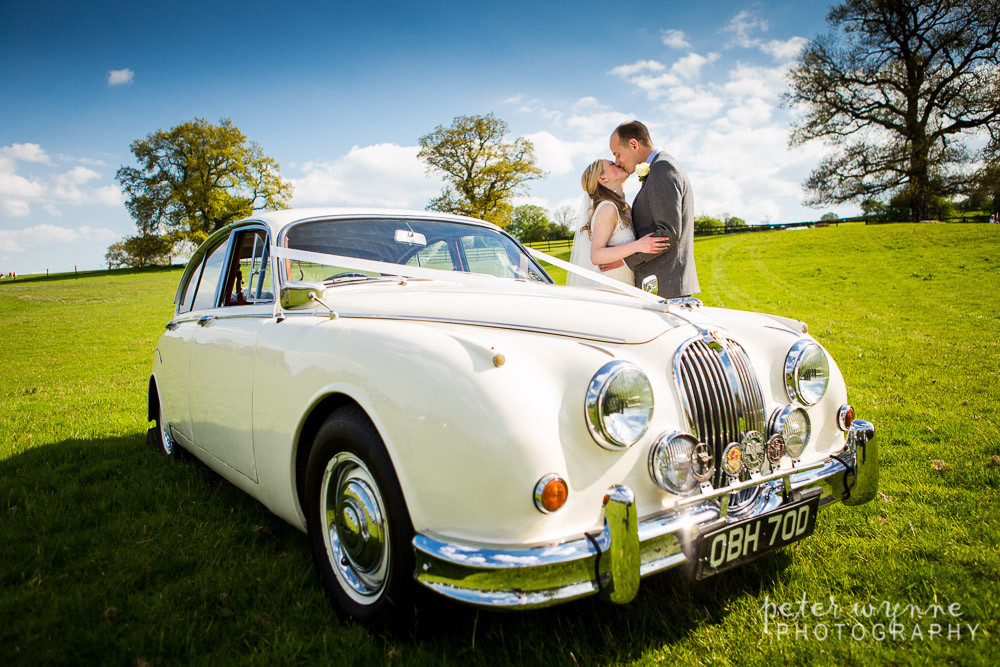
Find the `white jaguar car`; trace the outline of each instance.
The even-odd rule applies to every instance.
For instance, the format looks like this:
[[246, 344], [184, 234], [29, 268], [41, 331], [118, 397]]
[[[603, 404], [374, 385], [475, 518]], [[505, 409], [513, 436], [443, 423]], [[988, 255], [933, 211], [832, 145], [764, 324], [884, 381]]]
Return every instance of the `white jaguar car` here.
[[498, 227], [478, 220], [428, 212], [357, 210], [285, 210], [244, 220], [216, 232], [195, 252], [177, 288], [175, 313], [155, 349], [149, 386], [150, 441], [169, 455], [184, 449], [307, 534], [322, 584], [339, 611], [366, 623], [383, 623], [409, 608], [420, 586], [463, 603], [494, 608], [532, 608], [596, 594], [618, 604], [632, 600], [643, 577], [681, 565], [695, 579], [714, 575], [810, 535], [824, 506], [868, 503], [878, 490], [878, 458], [873, 425], [855, 418], [838, 366], [800, 322], [783, 317], [705, 307], [694, 298], [672, 301], [585, 271], [594, 288], [557, 286], [538, 260], [566, 268], [562, 261], [526, 249]]

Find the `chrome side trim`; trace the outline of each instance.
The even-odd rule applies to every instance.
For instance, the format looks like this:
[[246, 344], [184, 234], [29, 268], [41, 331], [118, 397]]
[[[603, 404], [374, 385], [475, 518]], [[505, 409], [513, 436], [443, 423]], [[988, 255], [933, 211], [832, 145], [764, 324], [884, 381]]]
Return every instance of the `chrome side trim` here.
[[[626, 339], [585, 332], [544, 327], [467, 319], [409, 315], [392, 315], [368, 313], [349, 313], [339, 312], [339, 319], [364, 319], [437, 323], [461, 325], [481, 326], [485, 327], [573, 337], [600, 342], [619, 344], [627, 344]], [[287, 317], [303, 315], [328, 319], [328, 314], [315, 311], [303, 312], [296, 312], [292, 311], [283, 313]]]
[[[178, 318], [168, 322], [164, 327], [173, 331], [182, 324], [190, 322], [202, 324], [202, 322], [227, 320], [232, 319], [270, 319], [274, 317], [269, 308], [267, 312], [225, 314], [219, 315]], [[229, 308], [237, 308], [237, 306], [232, 306]]]

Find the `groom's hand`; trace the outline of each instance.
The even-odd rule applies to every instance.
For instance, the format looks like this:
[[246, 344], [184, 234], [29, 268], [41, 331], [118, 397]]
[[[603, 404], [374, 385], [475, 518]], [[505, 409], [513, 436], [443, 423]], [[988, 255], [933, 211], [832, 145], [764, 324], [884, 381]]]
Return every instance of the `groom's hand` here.
[[615, 262], [606, 264], [601, 264], [597, 267], [603, 272], [607, 271], [623, 266], [624, 262], [621, 260], [616, 260]]

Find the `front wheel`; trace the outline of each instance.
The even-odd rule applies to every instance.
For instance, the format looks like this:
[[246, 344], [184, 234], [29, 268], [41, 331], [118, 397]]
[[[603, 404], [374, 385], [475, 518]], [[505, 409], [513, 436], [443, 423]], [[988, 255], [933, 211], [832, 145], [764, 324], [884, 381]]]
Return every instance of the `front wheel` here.
[[412, 608], [412, 597], [414, 560], [412, 542], [413, 530], [396, 476], [381, 439], [367, 416], [355, 406], [335, 411], [319, 429], [309, 458], [306, 475], [307, 526], [312, 553], [324, 589], [340, 611], [364, 623], [378, 625], [407, 616]]

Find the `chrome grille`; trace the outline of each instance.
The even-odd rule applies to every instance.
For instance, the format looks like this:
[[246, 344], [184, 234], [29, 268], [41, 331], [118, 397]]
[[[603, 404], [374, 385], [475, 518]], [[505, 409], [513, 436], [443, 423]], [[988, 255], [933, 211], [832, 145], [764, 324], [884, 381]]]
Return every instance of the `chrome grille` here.
[[[746, 431], [755, 430], [765, 434], [765, 414], [763, 394], [746, 353], [738, 343], [726, 338], [722, 344], [707, 333], [684, 343], [674, 358], [674, 371], [684, 402], [684, 407], [692, 433], [701, 441], [711, 446], [715, 456], [717, 470], [712, 485], [719, 487], [725, 484], [719, 463], [724, 449], [730, 442], [741, 442]], [[733, 498], [731, 502], [744, 502], [752, 496], [744, 493], [747, 497]]]

